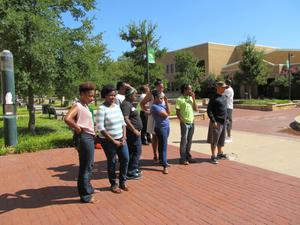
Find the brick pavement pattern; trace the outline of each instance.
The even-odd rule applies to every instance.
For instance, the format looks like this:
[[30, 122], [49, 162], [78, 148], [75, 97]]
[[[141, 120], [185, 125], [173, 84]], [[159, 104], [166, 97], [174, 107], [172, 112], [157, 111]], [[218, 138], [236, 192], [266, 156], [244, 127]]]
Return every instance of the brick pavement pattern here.
[[[300, 138], [300, 132], [294, 130], [290, 128], [289, 124], [293, 122], [296, 116], [300, 115], [300, 111], [299, 106], [298, 108], [290, 109], [275, 111], [262, 111], [256, 110], [234, 109], [233, 112], [233, 130], [245, 131], [250, 132], [256, 133], [265, 134], [295, 138]], [[205, 120], [197, 120], [196, 123], [198, 125], [208, 126], [209, 119]]]
[[152, 164], [152, 150], [148, 147], [144, 147], [142, 161], [143, 178], [138, 181], [128, 181], [130, 191], [118, 195], [110, 192], [106, 171], [106, 163], [104, 154], [101, 150], [97, 150], [95, 156], [94, 175], [92, 183], [100, 192], [94, 196], [100, 201], [95, 204], [80, 204], [76, 187], [76, 180], [78, 165], [77, 152], [72, 148], [43, 151], [18, 155], [11, 155], [0, 157], [0, 225], [13, 224], [19, 225], [26, 224], [56, 225], [77, 224], [131, 224], [215, 224], [219, 225], [226, 224], [279, 224], [300, 224], [300, 179], [293, 177], [245, 165], [232, 161], [222, 160], [218, 166], [209, 163], [209, 156], [198, 153], [193, 153], [197, 163], [186, 166], [178, 164], [179, 149], [175, 147], [169, 146], [168, 153], [169, 161], [172, 165], [168, 175], [161, 174], [161, 167]]

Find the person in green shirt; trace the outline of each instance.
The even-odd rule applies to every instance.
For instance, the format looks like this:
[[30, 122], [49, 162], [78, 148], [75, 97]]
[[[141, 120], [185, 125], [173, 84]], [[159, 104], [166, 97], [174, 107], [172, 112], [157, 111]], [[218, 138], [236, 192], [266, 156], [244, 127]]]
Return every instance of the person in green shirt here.
[[178, 118], [180, 121], [181, 135], [180, 148], [180, 163], [184, 165], [189, 165], [187, 164], [192, 163], [196, 162], [192, 159], [192, 157], [190, 153], [193, 135], [194, 133], [194, 111], [197, 111], [198, 109], [195, 99], [195, 95], [190, 84], [183, 84], [181, 87], [181, 93], [182, 95], [176, 99], [176, 114]]

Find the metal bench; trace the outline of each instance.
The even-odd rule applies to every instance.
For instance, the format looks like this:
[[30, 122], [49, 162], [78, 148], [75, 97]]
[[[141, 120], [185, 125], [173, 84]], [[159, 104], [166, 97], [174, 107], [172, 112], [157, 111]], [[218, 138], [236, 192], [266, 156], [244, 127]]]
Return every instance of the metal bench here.
[[56, 110], [53, 106], [49, 106], [47, 109], [49, 117], [50, 119], [52, 114], [56, 120], [57, 119], [58, 119], [60, 116], [63, 121], [65, 115], [64, 112], [59, 113], [58, 114]]

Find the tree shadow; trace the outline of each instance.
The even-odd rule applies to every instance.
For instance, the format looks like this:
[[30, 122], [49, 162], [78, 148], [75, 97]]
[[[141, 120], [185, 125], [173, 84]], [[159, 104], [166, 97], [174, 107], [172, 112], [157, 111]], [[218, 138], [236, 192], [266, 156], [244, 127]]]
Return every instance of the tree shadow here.
[[0, 214], [1, 214], [20, 208], [20, 209], [33, 208], [39, 208], [51, 205], [71, 204], [75, 203], [79, 203], [79, 199], [68, 199], [71, 198], [78, 197], [77, 187], [63, 186], [52, 186], [50, 187], [46, 187], [35, 189], [28, 189], [22, 190], [12, 194], [8, 193], [2, 194], [0, 197]]
[[50, 141], [51, 145], [54, 146], [59, 146], [61, 148], [70, 147], [74, 147], [74, 143], [72, 138], [67, 138], [65, 139], [55, 139]]
[[[43, 128], [43, 126], [39, 127], [41, 126], [37, 127], [36, 126], [35, 133], [36, 131], [35, 136], [41, 136], [49, 134], [55, 132], [56, 130], [49, 127], [44, 126]], [[30, 133], [27, 127], [18, 127], [17, 130], [18, 134], [21, 135], [28, 135]], [[0, 138], [3, 138], [4, 136], [4, 127], [1, 127], [0, 130]]]

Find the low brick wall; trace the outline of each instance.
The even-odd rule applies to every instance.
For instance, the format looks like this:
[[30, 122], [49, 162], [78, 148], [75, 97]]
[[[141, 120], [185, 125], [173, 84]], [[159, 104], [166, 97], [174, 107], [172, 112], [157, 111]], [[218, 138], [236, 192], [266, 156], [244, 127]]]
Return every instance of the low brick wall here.
[[296, 108], [297, 106], [297, 104], [295, 103], [288, 103], [286, 104], [277, 104], [259, 105], [252, 105], [238, 104], [234, 104], [234, 108], [245, 109], [253, 110], [268, 111], [272, 111], [283, 110], [287, 109]]

